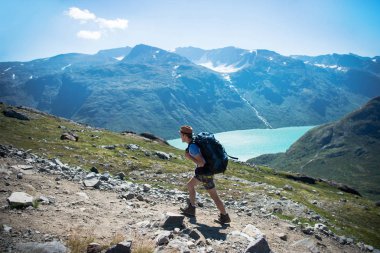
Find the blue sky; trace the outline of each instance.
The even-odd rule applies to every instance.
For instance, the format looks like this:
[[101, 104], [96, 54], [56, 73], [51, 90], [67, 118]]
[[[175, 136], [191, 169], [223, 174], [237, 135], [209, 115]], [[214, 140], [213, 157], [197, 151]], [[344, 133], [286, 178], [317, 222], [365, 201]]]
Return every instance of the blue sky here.
[[93, 54], [102, 49], [137, 45], [142, 43], [168, 50], [172, 50], [178, 47], [191, 46], [209, 49], [231, 46], [247, 49], [269, 49], [284, 55], [300, 54], [307, 55], [316, 55], [334, 53], [351, 53], [372, 57], [380, 54], [380, 1], [376, 0], [148, 0], [82, 0], [78, 1], [68, 0], [0, 0], [0, 61], [25, 61], [73, 52]]

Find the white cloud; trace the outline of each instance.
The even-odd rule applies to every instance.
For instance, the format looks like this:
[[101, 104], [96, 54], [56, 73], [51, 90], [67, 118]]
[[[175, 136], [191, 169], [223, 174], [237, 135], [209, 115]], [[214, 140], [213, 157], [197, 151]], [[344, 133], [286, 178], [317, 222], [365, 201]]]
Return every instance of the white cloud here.
[[97, 40], [101, 38], [102, 35], [100, 31], [88, 31], [82, 30], [77, 33], [77, 37], [85, 39]]
[[94, 20], [96, 19], [96, 15], [92, 13], [88, 10], [86, 9], [82, 10], [76, 7], [71, 7], [66, 14], [72, 18], [75, 19], [83, 21]]
[[113, 29], [121, 29], [123, 30], [127, 28], [128, 26], [128, 20], [119, 18], [112, 20], [102, 18], [98, 18], [94, 21], [97, 23], [98, 23], [100, 28]]
[[84, 39], [98, 40], [103, 36], [101, 35], [106, 35], [108, 30], [113, 30], [118, 29], [123, 30], [128, 27], [128, 20], [119, 18], [115, 19], [107, 19], [98, 17], [93, 13], [86, 9], [82, 9], [75, 7], [70, 7], [69, 10], [64, 12], [64, 14], [75, 20], [79, 20], [81, 24], [89, 23], [90, 22], [98, 26], [97, 31], [82, 30], [77, 33], [77, 37]]

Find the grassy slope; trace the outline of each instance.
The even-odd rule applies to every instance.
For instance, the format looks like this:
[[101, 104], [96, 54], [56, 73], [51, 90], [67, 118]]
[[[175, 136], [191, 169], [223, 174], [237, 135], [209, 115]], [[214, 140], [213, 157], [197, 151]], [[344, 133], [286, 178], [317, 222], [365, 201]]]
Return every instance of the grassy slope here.
[[[6, 117], [0, 112], [0, 144], [12, 145], [34, 153], [47, 158], [59, 158], [62, 162], [88, 169], [95, 165], [101, 172], [106, 171], [113, 173], [122, 171], [126, 174], [128, 179], [157, 186], [185, 189], [184, 185], [187, 179], [180, 176], [173, 178], [176, 174], [191, 171], [193, 167], [192, 163], [184, 159], [181, 150], [133, 135], [123, 135], [105, 130], [86, 127], [63, 119], [21, 109], [16, 110], [30, 116], [33, 120], [23, 121]], [[380, 209], [371, 201], [365, 198], [361, 198], [348, 194], [341, 195], [337, 194], [338, 190], [322, 183], [311, 185], [296, 182], [285, 178], [284, 174], [278, 173], [266, 167], [255, 168], [231, 162], [226, 173], [228, 177], [232, 176], [245, 179], [251, 182], [261, 182], [278, 187], [289, 185], [293, 187], [295, 191], [281, 191], [283, 196], [305, 205], [325, 218], [328, 222], [330, 229], [338, 234], [350, 236], [376, 247], [380, 249], [380, 234], [376, 232], [380, 224]], [[281, 198], [270, 192], [263, 186], [256, 187], [247, 183], [230, 180], [218, 176], [218, 188], [225, 199], [240, 199], [248, 193], [271, 194], [275, 197]], [[74, 132], [80, 137], [78, 142], [60, 140], [61, 133], [69, 130]], [[157, 150], [173, 154], [174, 158], [170, 160], [163, 160], [153, 155], [146, 156], [147, 152], [152, 154]], [[128, 144], [136, 144], [145, 149], [136, 151], [124, 148]], [[99, 146], [119, 144], [115, 150], [103, 149]], [[169, 176], [158, 179], [154, 175], [161, 172]], [[277, 213], [279, 217], [290, 219], [295, 218], [288, 215]], [[6, 105], [0, 104], [1, 112], [5, 109]], [[318, 200], [318, 205], [311, 204], [312, 200]], [[65, 125], [66, 129], [58, 128]]]

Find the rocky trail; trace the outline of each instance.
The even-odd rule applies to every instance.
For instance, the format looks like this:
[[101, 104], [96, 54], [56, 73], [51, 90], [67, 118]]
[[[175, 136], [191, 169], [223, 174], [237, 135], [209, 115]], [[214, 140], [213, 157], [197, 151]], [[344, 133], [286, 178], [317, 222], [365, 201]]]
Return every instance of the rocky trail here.
[[[63, 164], [57, 159], [44, 159], [28, 152], [7, 146], [0, 146], [0, 221], [1, 227], [0, 252], [70, 252], [70, 243], [74, 235], [84, 238], [91, 237], [95, 243], [88, 247], [88, 252], [137, 252], [137, 248], [143, 245], [152, 251], [138, 251], [140, 252], [296, 252], [380, 252], [370, 246], [355, 242], [348, 238], [335, 235], [324, 226], [322, 222], [312, 226], [295, 221], [291, 222], [282, 220], [267, 211], [280, 203], [265, 196], [252, 194], [243, 201], [222, 196], [232, 220], [230, 225], [219, 225], [213, 221], [217, 216], [217, 209], [207, 195], [198, 196], [197, 218], [185, 217], [179, 214], [179, 207], [186, 203], [187, 192], [153, 187], [123, 180], [123, 174], [112, 176], [106, 173], [99, 174]], [[283, 208], [291, 209], [295, 212], [305, 213], [305, 207], [283, 200]], [[23, 201], [24, 208], [10, 208], [21, 200], [13, 200], [16, 194], [25, 193]], [[114, 247], [116, 238], [123, 242]], [[191, 177], [190, 173], [181, 176]], [[30, 195], [34, 200], [27, 200]]]

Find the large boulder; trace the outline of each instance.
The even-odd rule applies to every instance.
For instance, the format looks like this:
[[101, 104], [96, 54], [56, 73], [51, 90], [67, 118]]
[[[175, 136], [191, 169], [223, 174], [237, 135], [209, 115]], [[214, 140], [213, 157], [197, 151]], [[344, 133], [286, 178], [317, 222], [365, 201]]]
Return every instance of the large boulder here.
[[44, 253], [66, 253], [67, 249], [62, 243], [55, 241], [52, 242], [42, 243], [33, 242], [21, 243], [16, 244], [16, 252], [21, 253], [29, 253], [33, 252]]
[[22, 192], [13, 192], [10, 197], [7, 198], [7, 200], [9, 204], [12, 208], [22, 208], [26, 207], [34, 205], [33, 204], [33, 197], [30, 195], [26, 193]]
[[14, 118], [21, 120], [30, 120], [29, 117], [28, 117], [25, 115], [10, 109], [8, 110], [4, 110], [3, 112], [4, 116]]
[[62, 134], [60, 138], [62, 140], [67, 140], [78, 141], [79, 139], [78, 135], [75, 134], [70, 132], [66, 132]]

